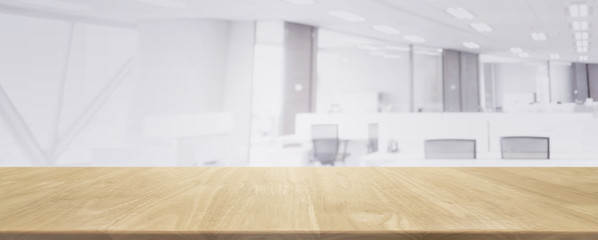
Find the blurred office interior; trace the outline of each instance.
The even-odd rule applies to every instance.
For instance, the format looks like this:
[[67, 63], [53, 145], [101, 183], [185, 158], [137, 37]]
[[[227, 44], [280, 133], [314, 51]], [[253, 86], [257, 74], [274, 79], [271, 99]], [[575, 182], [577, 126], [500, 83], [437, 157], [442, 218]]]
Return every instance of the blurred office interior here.
[[598, 71], [598, 51], [593, 47], [596, 1], [539, 0], [114, 0], [0, 0], [0, 166], [387, 166], [544, 166], [598, 166]]

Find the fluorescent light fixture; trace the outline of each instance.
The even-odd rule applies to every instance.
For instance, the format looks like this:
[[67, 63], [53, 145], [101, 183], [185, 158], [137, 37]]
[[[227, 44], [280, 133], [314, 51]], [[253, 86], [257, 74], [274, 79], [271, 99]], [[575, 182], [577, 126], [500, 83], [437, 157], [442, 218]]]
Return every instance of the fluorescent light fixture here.
[[584, 53], [588, 51], [588, 48], [586, 47], [577, 47], [577, 52]]
[[425, 42], [425, 39], [419, 36], [415, 35], [407, 35], [403, 37], [405, 40], [416, 43], [420, 43]]
[[574, 18], [581, 17], [587, 17], [589, 13], [589, 8], [587, 4], [582, 3], [580, 4], [571, 4], [569, 7], [569, 13], [571, 17], [576, 17]]
[[382, 48], [374, 46], [368, 45], [361, 45], [359, 46], [358, 47], [358, 48], [371, 51], [378, 51], [382, 50]]
[[315, 1], [313, 0], [285, 0], [286, 2], [298, 5], [310, 5], [315, 3]]
[[510, 49], [511, 52], [515, 54], [518, 54], [523, 52], [523, 49], [516, 47], [514, 47]]
[[547, 40], [547, 35], [544, 33], [540, 32], [536, 32], [531, 34], [532, 39], [536, 41], [543, 41]]
[[410, 49], [409, 47], [399, 46], [392, 46], [391, 45], [383, 47], [388, 50], [401, 51], [409, 51]]
[[474, 17], [474, 15], [466, 9], [464, 8], [460, 8], [447, 8], [446, 11], [448, 13], [454, 17], [458, 19], [473, 19]]
[[327, 12], [332, 16], [349, 22], [364, 22], [365, 20], [365, 18], [347, 11], [339, 10], [333, 10], [335, 11], [331, 11]]
[[550, 58], [553, 60], [557, 60], [560, 59], [560, 55], [558, 54], [550, 54]]
[[587, 61], [588, 60], [588, 56], [579, 56], [579, 60], [582, 61]]
[[187, 4], [185, 2], [176, 0], [135, 0], [142, 3], [158, 6], [160, 7], [175, 8], [182, 8], [187, 6]]
[[72, 11], [88, 11], [92, 9], [89, 5], [81, 4], [59, 0], [45, 0], [41, 1], [37, 0], [20, 0], [18, 1], [23, 2], [28, 4], [32, 4], [45, 7], [63, 10]]
[[392, 27], [384, 25], [377, 25], [373, 27], [374, 30], [387, 34], [392, 35], [396, 35], [400, 33], [400, 31]]
[[525, 58], [526, 58], [530, 56], [528, 53], [524, 52], [517, 54], [520, 56], [518, 57]]
[[587, 47], [588, 45], [588, 41], [586, 40], [582, 40], [584, 41], [576, 41], [576, 43], [577, 47]]
[[476, 49], [480, 48], [480, 45], [476, 43], [472, 42], [464, 42], [463, 45], [464, 46], [471, 49]]
[[589, 23], [586, 21], [574, 21], [572, 24], [573, 30], [576, 31], [587, 31], [589, 27]]
[[575, 39], [578, 40], [587, 40], [589, 37], [589, 33], [587, 32], [576, 32], [574, 35]]
[[473, 23], [472, 22], [471, 27], [479, 32], [491, 32], [492, 30], [492, 29], [488, 24], [484, 23]]

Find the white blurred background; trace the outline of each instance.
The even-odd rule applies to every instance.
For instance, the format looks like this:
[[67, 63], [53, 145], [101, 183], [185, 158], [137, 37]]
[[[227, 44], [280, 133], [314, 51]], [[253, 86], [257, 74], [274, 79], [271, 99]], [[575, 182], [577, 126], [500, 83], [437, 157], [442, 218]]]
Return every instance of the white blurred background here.
[[[133, 0], [82, 1], [66, 0], [0, 0], [0, 166], [319, 166], [323, 163], [314, 157], [312, 125], [333, 123], [338, 129], [337, 166], [384, 166], [402, 159], [417, 161], [425, 159], [424, 141], [431, 139], [472, 139], [476, 141], [477, 158], [495, 162], [503, 157], [500, 140], [504, 136], [534, 136], [550, 138], [551, 158], [575, 165], [573, 161], [598, 159], [598, 133], [594, 100], [598, 100], [598, 73], [589, 39], [580, 53], [575, 41], [577, 32], [591, 33], [591, 29], [573, 29], [575, 22], [591, 22], [595, 15], [573, 16], [568, 1], [527, 1], [528, 5], [516, 13], [497, 5], [497, 1], [427, 1], [253, 0], [249, 1]], [[453, 16], [450, 9], [457, 7], [473, 12], [472, 16]], [[469, 27], [482, 20], [493, 27], [490, 31]], [[545, 39], [537, 41], [530, 36], [530, 31], [545, 34]], [[594, 1], [582, 1], [586, 7], [594, 8]], [[520, 1], [510, 0], [503, 5], [515, 5]], [[376, 124], [375, 137], [368, 124]], [[371, 149], [374, 138], [377, 149]]]

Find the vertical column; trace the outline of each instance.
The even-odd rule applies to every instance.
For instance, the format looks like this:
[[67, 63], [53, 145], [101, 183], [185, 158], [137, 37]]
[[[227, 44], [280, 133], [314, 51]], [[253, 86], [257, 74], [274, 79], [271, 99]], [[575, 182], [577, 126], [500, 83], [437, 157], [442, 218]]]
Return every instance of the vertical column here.
[[285, 25], [285, 39], [284, 48], [285, 52], [284, 61], [284, 81], [282, 119], [282, 134], [290, 134], [294, 133], [295, 125], [295, 116], [299, 113], [306, 113], [311, 112], [312, 88], [312, 79], [314, 51], [316, 42], [314, 38], [316, 29], [310, 26], [287, 22]]
[[573, 80], [574, 84], [576, 93], [574, 99], [575, 101], [579, 101], [583, 102], [587, 99], [589, 95], [588, 86], [588, 73], [587, 64], [581, 63], [574, 63], [572, 64]]
[[409, 78], [410, 90], [409, 94], [410, 98], [409, 102], [410, 106], [410, 112], [415, 112], [415, 61], [414, 63], [415, 56], [414, 58], [415, 53], [414, 46], [410, 44], [409, 49]]
[[458, 51], [449, 50], [445, 50], [443, 53], [443, 90], [444, 112], [461, 112], [461, 87], [460, 64], [460, 59]]
[[478, 54], [476, 54], [461, 52], [460, 54], [461, 88], [461, 112], [478, 112], [480, 109], [479, 84], [479, 65]]
[[485, 110], [496, 111], [495, 89], [494, 68], [494, 64], [492, 63], [485, 63], [483, 64], [484, 72], [484, 77], [485, 85], [484, 83], [485, 95]]
[[593, 98], [593, 102], [598, 102], [598, 64], [588, 64], [587, 67], [588, 76], [589, 88], [590, 97]]

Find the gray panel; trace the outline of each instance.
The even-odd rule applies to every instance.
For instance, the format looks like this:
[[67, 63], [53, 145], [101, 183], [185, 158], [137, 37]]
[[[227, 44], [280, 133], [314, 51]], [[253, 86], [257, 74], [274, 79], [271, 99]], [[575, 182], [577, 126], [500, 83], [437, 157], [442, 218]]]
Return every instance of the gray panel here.
[[476, 54], [461, 52], [460, 57], [461, 81], [461, 112], [478, 112], [480, 109], [479, 84], [479, 67], [478, 54]]
[[433, 140], [425, 140], [425, 155], [426, 159], [476, 159], [476, 144], [475, 140], [461, 139], [437, 139]]
[[[312, 74], [314, 41], [314, 34], [315, 28], [310, 26], [293, 23], [285, 23], [285, 42], [284, 46], [285, 54], [284, 89], [283, 93], [284, 95], [282, 123], [282, 134], [290, 134], [294, 133], [295, 125], [295, 117], [297, 113], [307, 113], [311, 111]], [[298, 91], [294, 87], [301, 84], [302, 90]]]
[[486, 63], [483, 65], [484, 69], [484, 75], [485, 85], [484, 83], [485, 89], [485, 109], [494, 111], [496, 110], [495, 101], [495, 93], [494, 68], [494, 64], [492, 63]]
[[461, 98], [460, 94], [461, 90], [460, 71], [460, 61], [459, 52], [451, 50], [445, 50], [443, 53], [443, 89], [444, 111], [447, 112], [461, 112]]
[[577, 93], [574, 98], [576, 101], [580, 101], [583, 102], [587, 99], [589, 94], [588, 87], [588, 83], [587, 64], [581, 63], [575, 63], [572, 65], [573, 69], [573, 73], [575, 86], [575, 90], [577, 90]]
[[589, 88], [590, 96], [595, 102], [598, 101], [598, 64], [589, 64], [587, 65], [588, 71], [588, 76]]
[[501, 153], [503, 159], [550, 159], [549, 152], [550, 146], [548, 137], [502, 137], [501, 140]]

